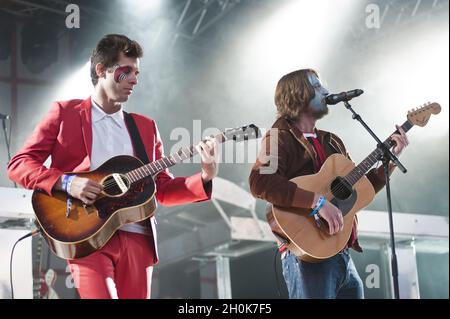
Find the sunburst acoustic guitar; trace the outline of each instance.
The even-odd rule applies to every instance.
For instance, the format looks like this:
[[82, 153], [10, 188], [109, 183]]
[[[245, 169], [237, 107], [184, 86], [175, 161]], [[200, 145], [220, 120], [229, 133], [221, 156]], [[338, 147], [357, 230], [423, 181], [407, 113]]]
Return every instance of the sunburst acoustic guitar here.
[[[75, 259], [87, 256], [104, 246], [116, 231], [125, 224], [141, 221], [153, 216], [156, 208], [155, 189], [154, 179], [160, 172], [197, 154], [193, 145], [182, 149], [172, 155], [164, 157], [145, 165], [138, 159], [132, 156], [118, 156], [111, 158], [95, 170], [87, 172], [69, 172], [65, 174], [74, 174], [78, 176], [91, 179], [103, 185], [103, 190], [92, 206], [86, 206], [79, 199], [70, 198], [71, 206], [67, 205], [68, 195], [62, 191], [57, 191], [51, 196], [40, 190], [34, 190], [32, 197], [32, 204], [36, 217], [36, 224], [50, 248], [57, 256], [67, 259]], [[253, 125], [227, 130], [215, 136], [216, 140], [220, 143], [230, 140], [237, 142], [258, 138], [261, 134], [258, 128]]]

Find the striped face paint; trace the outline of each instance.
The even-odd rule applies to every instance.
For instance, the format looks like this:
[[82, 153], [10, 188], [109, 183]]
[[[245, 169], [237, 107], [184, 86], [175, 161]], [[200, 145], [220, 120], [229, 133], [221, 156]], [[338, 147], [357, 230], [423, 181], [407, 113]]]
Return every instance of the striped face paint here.
[[118, 83], [126, 79], [130, 76], [132, 71], [132, 67], [128, 66], [120, 66], [118, 64], [114, 72], [114, 79], [116, 83]]

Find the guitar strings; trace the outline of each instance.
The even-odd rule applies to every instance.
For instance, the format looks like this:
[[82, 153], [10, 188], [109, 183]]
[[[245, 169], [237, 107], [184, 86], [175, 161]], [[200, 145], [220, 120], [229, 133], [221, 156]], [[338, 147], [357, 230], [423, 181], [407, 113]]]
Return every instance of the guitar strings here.
[[[338, 182], [336, 186], [330, 188], [330, 191], [327, 192], [323, 195], [327, 198], [335, 197], [333, 193], [339, 192], [345, 189], [346, 187], [346, 185], [342, 182]], [[113, 188], [118, 186], [116, 182], [113, 180], [114, 181], [110, 181], [104, 184], [104, 190], [109, 190]], [[345, 178], [344, 176], [344, 180], [346, 180]]]
[[[346, 187], [346, 186], [343, 182], [339, 182], [336, 186], [330, 188], [330, 191], [329, 191], [323, 195], [326, 197], [333, 195], [333, 193], [339, 192], [345, 189]], [[111, 189], [112, 187], [116, 187], [118, 186], [115, 180], [106, 182], [103, 186], [104, 186], [104, 190]], [[344, 176], [344, 180], [348, 182], [345, 178]], [[127, 173], [128, 175], [131, 171]], [[144, 177], [144, 178], [149, 176], [150, 175]]]
[[[176, 160], [173, 154], [168, 156], [161, 157], [161, 158], [151, 163], [145, 165], [143, 166], [147, 166], [147, 165], [151, 167], [152, 163], [156, 168], [157, 171], [159, 169], [155, 163], [160, 162], [164, 165], [161, 165], [161, 163], [157, 163], [165, 169], [164, 166], [168, 165], [164, 161], [164, 159], [168, 159], [167, 160], [170, 164], [174, 165], [183, 161], [189, 158], [198, 154], [198, 153], [194, 146], [191, 146], [188, 148], [183, 149], [176, 153], [179, 158], [179, 161]], [[108, 188], [117, 186], [117, 184], [114, 180], [106, 182], [104, 185], [103, 183], [104, 189], [108, 189]], [[223, 136], [225, 141], [225, 135], [222, 131], [222, 133], [216, 136], [211, 135], [212, 138], [218, 139]], [[187, 158], [183, 158], [181, 154], [178, 153], [181, 152], [185, 156], [187, 155], [183, 152], [185, 151], [189, 153], [189, 155]], [[128, 174], [136, 170], [136, 169], [126, 173], [127, 174]], [[144, 178], [149, 176], [151, 175], [149, 175], [142, 177]], [[205, 139], [206, 140], [201, 140], [204, 142], [208, 141]]]
[[[330, 188], [330, 191], [327, 192], [323, 195], [328, 198], [332, 196], [334, 197], [334, 195], [333, 193], [339, 192], [343, 190], [348, 187], [342, 182], [338, 182], [335, 186]], [[114, 180], [106, 182], [103, 186], [104, 186], [104, 190], [110, 189], [118, 186], [115, 180]], [[345, 177], [343, 177], [345, 181], [349, 182], [348, 181]], [[150, 176], [148, 175], [146, 176], [144, 176], [144, 178]], [[128, 174], [133, 171], [129, 171], [131, 172], [125, 173]]]
[[[108, 187], [113, 187], [117, 186], [117, 184], [115, 180], [113, 178], [111, 181], [107, 181], [104, 185], [103, 183], [104, 189], [110, 188]], [[129, 174], [135, 170], [131, 170], [133, 171], [129, 171], [129, 172], [124, 174], [124, 175]], [[141, 179], [145, 178], [149, 176], [151, 176], [151, 174], [146, 176], [141, 177]]]
[[[174, 158], [172, 154], [169, 156], [161, 157], [161, 158], [151, 163], [145, 165], [143, 166], [147, 166], [147, 165], [151, 167], [152, 163], [156, 168], [156, 170], [160, 169], [155, 163], [161, 160], [164, 165], [168, 165], [164, 162], [164, 159], [166, 159], [173, 165], [179, 163], [177, 160], [169, 158], [171, 157]], [[113, 180], [109, 181], [104, 184], [103, 183], [104, 189], [117, 186], [117, 183]], [[191, 156], [197, 155], [195, 153], [195, 149], [193, 149], [189, 151], [193, 154]], [[180, 159], [180, 163], [181, 161], [186, 160], [181, 157], [181, 155], [177, 153], [177, 154]], [[136, 170], [137, 169], [130, 171], [125, 174], [128, 174]], [[165, 169], [160, 162], [159, 165]], [[144, 176], [144, 178], [149, 176], [151, 175], [146, 175], [148, 176]], [[151, 169], [154, 170], [154, 168]]]
[[[346, 183], [339, 182], [334, 188], [332, 186], [329, 191], [324, 194], [325, 197], [331, 196], [335, 197], [333, 193], [339, 192], [347, 188], [348, 187], [344, 184]], [[358, 178], [353, 185], [352, 185], [352, 184], [347, 178], [342, 176], [337, 176], [339, 177], [343, 177], [344, 180], [352, 186], [352, 190], [353, 190], [353, 186], [355, 184], [360, 180]], [[355, 166], [356, 169], [359, 166]], [[347, 176], [349, 175], [351, 174], [347, 174]]]
[[[339, 192], [343, 190], [348, 187], [342, 182], [338, 182], [336, 186], [329, 189], [331, 190], [327, 192], [323, 195], [327, 198], [335, 197], [333, 193]], [[117, 183], [113, 180], [104, 184], [104, 190], [109, 189], [113, 187], [118, 187]], [[158, 161], [163, 160], [163, 159], [168, 157], [163, 157], [157, 160]], [[349, 183], [349, 181], [345, 178], [347, 177], [343, 177], [344, 180]], [[171, 164], [173, 160], [168, 159]], [[146, 165], [150, 165], [156, 162], [155, 160], [155, 162]], [[128, 174], [132, 172], [132, 171], [129, 172], [125, 174]], [[148, 175], [143, 178], [150, 176]], [[180, 154], [178, 156], [181, 158]], [[177, 163], [176, 160], [175, 163]], [[163, 162], [165, 165], [164, 161]], [[353, 186], [352, 189], [353, 191]]]

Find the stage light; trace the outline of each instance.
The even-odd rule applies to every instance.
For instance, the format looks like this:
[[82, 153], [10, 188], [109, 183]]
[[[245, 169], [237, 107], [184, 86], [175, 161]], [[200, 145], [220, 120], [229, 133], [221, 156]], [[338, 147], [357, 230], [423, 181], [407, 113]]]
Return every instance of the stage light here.
[[275, 12], [263, 23], [259, 23], [254, 32], [254, 40], [246, 45], [248, 49], [245, 55], [252, 64], [257, 64], [252, 68], [262, 72], [261, 77], [270, 78], [272, 82], [278, 80], [280, 75], [300, 68], [309, 67], [319, 69], [327, 63], [334, 46], [342, 40], [342, 36], [348, 27], [348, 22], [360, 5], [356, 0], [333, 1], [322, 1], [293, 0], [285, 2], [285, 6]]
[[127, 13], [130, 17], [139, 19], [144, 19], [147, 21], [151, 21], [159, 16], [164, 10], [163, 4], [165, 4], [163, 0], [128, 0], [124, 1], [120, 1], [120, 3], [123, 7], [122, 11]]
[[370, 57], [371, 65], [368, 72], [378, 76], [367, 79], [367, 85], [368, 91], [377, 92], [377, 104], [382, 109], [378, 110], [394, 118], [399, 119], [404, 118], [406, 109], [418, 107], [427, 102], [437, 102], [441, 104], [442, 112], [437, 116], [432, 116], [426, 129], [410, 131], [412, 135], [418, 134], [422, 138], [442, 137], [449, 134], [449, 119], [448, 115], [449, 97], [448, 89], [449, 85], [449, 36], [448, 29], [430, 28], [423, 28], [423, 31], [412, 34], [400, 34], [394, 38], [390, 39], [390, 43], [384, 44], [387, 48]]
[[58, 53], [57, 29], [50, 24], [42, 21], [31, 21], [24, 25], [21, 32], [21, 55], [23, 64], [27, 67], [30, 72], [35, 73], [40, 73], [53, 63], [57, 61]]
[[132, 0], [125, 1], [129, 7], [137, 12], [141, 12], [147, 10], [157, 10], [161, 7], [162, 3], [162, 0], [137, 0], [139, 1], [133, 0]]
[[53, 100], [66, 100], [79, 98], [80, 99], [85, 99], [93, 93], [93, 87], [90, 76], [90, 62], [87, 62], [81, 69], [75, 72], [69, 79], [65, 81], [55, 95]]

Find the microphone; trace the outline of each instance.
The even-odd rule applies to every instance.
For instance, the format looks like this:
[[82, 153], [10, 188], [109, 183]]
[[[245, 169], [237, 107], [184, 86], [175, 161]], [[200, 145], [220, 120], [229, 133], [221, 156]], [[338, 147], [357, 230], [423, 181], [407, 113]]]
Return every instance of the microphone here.
[[354, 98], [359, 96], [364, 93], [364, 91], [360, 89], [356, 89], [346, 92], [342, 92], [338, 94], [331, 94], [325, 97], [325, 100], [326, 104], [330, 105], [334, 105], [340, 102], [345, 101], [349, 101]]
[[1, 113], [0, 114], [0, 119], [3, 119], [1, 120], [5, 119], [9, 119], [11, 117], [9, 115], [5, 115]]

